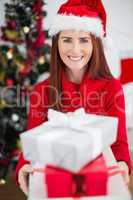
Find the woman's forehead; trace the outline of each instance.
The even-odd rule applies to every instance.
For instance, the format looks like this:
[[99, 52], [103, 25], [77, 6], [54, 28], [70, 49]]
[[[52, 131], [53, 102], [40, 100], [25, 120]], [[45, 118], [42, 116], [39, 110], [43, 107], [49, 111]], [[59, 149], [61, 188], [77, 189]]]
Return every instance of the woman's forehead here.
[[78, 30], [74, 30], [70, 29], [72, 30], [64, 30], [60, 32], [60, 36], [67, 37], [77, 37], [75, 36], [80, 37], [86, 37], [90, 36], [90, 32], [88, 31]]

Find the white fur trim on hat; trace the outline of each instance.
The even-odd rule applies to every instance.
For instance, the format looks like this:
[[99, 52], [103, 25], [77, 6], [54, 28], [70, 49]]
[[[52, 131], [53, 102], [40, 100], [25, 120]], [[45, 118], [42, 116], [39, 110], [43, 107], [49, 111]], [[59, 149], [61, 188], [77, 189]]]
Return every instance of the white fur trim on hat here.
[[50, 36], [52, 36], [56, 34], [61, 31], [66, 30], [74, 29], [77, 30], [83, 30], [88, 31], [92, 33], [97, 36], [102, 38], [104, 36], [104, 32], [102, 23], [100, 19], [99, 18], [87, 17], [83, 17], [71, 15], [65, 15], [57, 14], [54, 18], [51, 26], [49, 32]]

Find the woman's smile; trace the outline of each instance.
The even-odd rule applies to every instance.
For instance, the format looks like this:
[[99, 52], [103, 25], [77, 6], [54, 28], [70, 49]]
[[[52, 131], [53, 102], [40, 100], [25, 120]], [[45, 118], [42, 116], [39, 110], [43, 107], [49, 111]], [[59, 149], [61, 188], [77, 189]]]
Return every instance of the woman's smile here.
[[68, 57], [70, 60], [75, 62], [80, 61], [82, 60], [83, 56], [68, 56]]

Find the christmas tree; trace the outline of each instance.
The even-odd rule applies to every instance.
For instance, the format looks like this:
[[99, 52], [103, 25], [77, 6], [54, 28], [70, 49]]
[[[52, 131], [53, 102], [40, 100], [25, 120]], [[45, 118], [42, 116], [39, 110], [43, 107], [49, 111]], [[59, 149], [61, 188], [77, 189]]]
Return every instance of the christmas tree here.
[[[2, 33], [2, 38], [3, 42], [0, 46], [0, 117], [2, 130], [5, 131], [0, 134], [0, 167], [3, 166], [1, 163], [6, 163], [4, 168], [4, 172], [0, 173], [0, 177], [2, 181], [7, 172], [8, 166], [11, 162], [12, 158], [12, 154], [16, 148], [19, 138], [19, 133], [23, 132], [26, 128], [27, 114], [27, 106], [29, 103], [29, 94], [32, 90], [32, 86], [36, 83], [37, 79], [49, 69], [49, 65], [50, 45], [46, 43], [47, 36], [47, 31], [43, 31], [43, 19], [46, 15], [42, 8], [44, 4], [42, 0], [11, 0], [10, 3], [5, 3], [5, 26], [1, 27]], [[17, 90], [19, 87], [19, 99], [18, 97]]]
[[[44, 4], [42, 0], [11, 0], [11, 4], [7, 3], [5, 5], [5, 16], [6, 26], [2, 27], [2, 39], [5, 41], [9, 41], [14, 43], [18, 45], [20, 44], [25, 45], [26, 53], [26, 67], [27, 73], [34, 67], [32, 66], [38, 62], [38, 60], [37, 59], [41, 57], [42, 59], [42, 54], [44, 55], [50, 52], [49, 51], [50, 46], [45, 44], [45, 48], [44, 46], [45, 40], [45, 36], [47, 32], [43, 30], [43, 26], [42, 22], [44, 17], [46, 16], [46, 12], [44, 12], [42, 8]], [[47, 59], [44, 58], [44, 62], [43, 65], [46, 61], [46, 69], [48, 65]], [[41, 68], [45, 67], [45, 65], [44, 64], [43, 67]], [[42, 70], [38, 69], [40, 70], [38, 71], [44, 71]], [[38, 64], [37, 67], [39, 66]]]

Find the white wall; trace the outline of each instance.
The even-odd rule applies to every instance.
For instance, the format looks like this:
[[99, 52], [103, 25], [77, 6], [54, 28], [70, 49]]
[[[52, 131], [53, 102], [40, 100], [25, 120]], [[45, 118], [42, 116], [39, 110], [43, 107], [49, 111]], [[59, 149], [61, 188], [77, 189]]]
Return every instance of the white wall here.
[[121, 56], [124, 57], [133, 57], [133, 0], [103, 0], [103, 2], [107, 11], [108, 23], [108, 35], [113, 39], [115, 47], [119, 49], [118, 50]]

